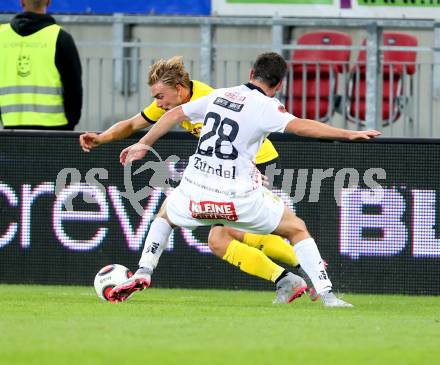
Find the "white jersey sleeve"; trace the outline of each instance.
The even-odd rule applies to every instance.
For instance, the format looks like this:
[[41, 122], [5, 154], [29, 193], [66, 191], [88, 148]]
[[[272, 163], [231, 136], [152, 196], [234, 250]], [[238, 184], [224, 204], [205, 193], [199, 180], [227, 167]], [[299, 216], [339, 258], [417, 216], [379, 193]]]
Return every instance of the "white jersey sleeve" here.
[[189, 102], [181, 105], [183, 112], [189, 119], [193, 121], [197, 121], [204, 120], [207, 111], [207, 107], [209, 103], [210, 99], [210, 97], [209, 96], [205, 96]]
[[266, 104], [261, 116], [262, 125], [261, 126], [262, 130], [266, 133], [280, 132], [284, 132], [286, 127], [289, 122], [296, 118], [295, 116], [287, 112], [284, 106], [276, 99], [270, 99]]

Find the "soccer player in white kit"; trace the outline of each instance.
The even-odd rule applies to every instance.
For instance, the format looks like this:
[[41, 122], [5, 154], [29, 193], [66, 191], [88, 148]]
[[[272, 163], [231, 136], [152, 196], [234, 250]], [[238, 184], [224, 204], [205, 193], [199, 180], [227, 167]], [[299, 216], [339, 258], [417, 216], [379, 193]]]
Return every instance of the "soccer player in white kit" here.
[[[370, 139], [381, 134], [377, 131], [352, 131], [333, 127], [311, 120], [297, 118], [287, 112], [282, 104], [273, 97], [281, 88], [287, 65], [283, 58], [275, 53], [266, 53], [258, 56], [250, 75], [250, 82], [243, 85], [216, 90], [207, 96], [182, 105], [167, 112], [139, 142], [123, 150], [120, 156], [121, 164], [126, 164], [144, 157], [148, 150], [158, 139], [183, 120], [205, 120], [195, 154], [191, 156], [180, 184], [168, 197], [166, 209], [159, 213], [164, 222], [161, 230], [149, 231], [145, 244], [166, 242], [173, 228], [177, 226], [191, 228], [212, 225], [210, 234], [215, 235], [217, 226], [227, 226], [244, 231], [262, 234], [274, 233], [288, 239], [293, 246], [301, 266], [313, 282], [316, 291], [320, 294], [324, 304], [329, 307], [350, 307], [350, 304], [336, 297], [331, 290], [332, 286], [315, 242], [308, 232], [305, 223], [276, 196], [262, 185], [261, 176], [255, 166], [255, 156], [263, 140], [272, 132], [292, 132], [301, 136], [320, 138], [357, 140]], [[274, 303], [288, 303], [305, 292], [306, 284], [301, 277], [287, 272], [277, 283], [277, 296]], [[110, 296], [114, 301], [123, 301], [136, 291], [147, 287], [141, 272], [137, 272], [134, 276], [111, 291]], [[231, 238], [222, 233], [226, 244]]]

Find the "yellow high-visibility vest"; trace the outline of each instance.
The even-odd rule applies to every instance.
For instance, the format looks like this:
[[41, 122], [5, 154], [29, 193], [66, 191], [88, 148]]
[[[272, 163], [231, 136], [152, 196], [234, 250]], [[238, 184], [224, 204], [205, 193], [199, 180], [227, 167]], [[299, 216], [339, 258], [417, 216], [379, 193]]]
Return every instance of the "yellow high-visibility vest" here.
[[26, 126], [37, 126], [56, 127], [68, 124], [64, 111], [64, 106], [62, 92], [62, 85], [59, 72], [56, 67], [55, 62], [56, 41], [60, 30], [60, 26], [53, 24], [27, 36], [21, 36], [14, 31], [10, 24], [1, 24], [0, 29], [0, 109], [2, 122], [5, 127]]

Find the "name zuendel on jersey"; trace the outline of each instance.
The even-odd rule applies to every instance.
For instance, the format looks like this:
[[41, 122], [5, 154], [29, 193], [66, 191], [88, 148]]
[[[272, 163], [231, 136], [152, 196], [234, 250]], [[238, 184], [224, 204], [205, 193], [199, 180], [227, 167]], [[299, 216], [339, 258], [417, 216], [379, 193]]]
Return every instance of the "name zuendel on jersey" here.
[[195, 168], [203, 172], [229, 179], [235, 179], [236, 177], [236, 167], [234, 166], [230, 169], [228, 169], [224, 168], [222, 164], [220, 164], [216, 167], [210, 165], [205, 161], [198, 157], [194, 157], [194, 168]]

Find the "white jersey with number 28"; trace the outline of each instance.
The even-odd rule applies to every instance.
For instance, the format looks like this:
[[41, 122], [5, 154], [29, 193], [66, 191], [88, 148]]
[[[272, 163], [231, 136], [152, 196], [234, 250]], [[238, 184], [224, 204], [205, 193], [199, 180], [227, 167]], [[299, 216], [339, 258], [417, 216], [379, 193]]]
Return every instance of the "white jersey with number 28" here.
[[182, 181], [191, 184], [220, 193], [231, 194], [245, 194], [254, 190], [261, 185], [260, 176], [255, 166], [255, 156], [265, 138], [272, 132], [283, 132], [288, 122], [296, 118], [287, 112], [284, 107], [277, 99], [268, 97], [257, 87], [251, 84], [247, 84], [234, 87], [214, 90], [210, 95], [182, 105], [184, 114], [191, 120], [204, 120], [198, 145], [195, 154], [191, 156]]

